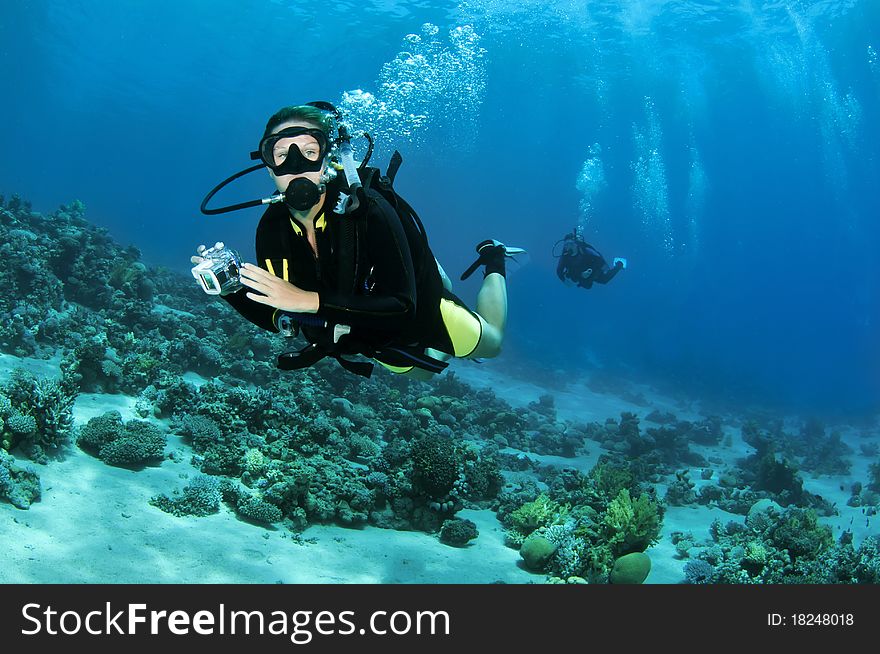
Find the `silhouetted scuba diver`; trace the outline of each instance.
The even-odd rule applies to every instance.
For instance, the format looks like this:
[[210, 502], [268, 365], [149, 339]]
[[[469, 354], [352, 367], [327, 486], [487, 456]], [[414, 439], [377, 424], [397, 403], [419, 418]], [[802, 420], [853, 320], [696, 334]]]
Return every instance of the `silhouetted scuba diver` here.
[[556, 243], [557, 247], [562, 242], [562, 253], [558, 255], [557, 275], [559, 279], [568, 285], [575, 285], [587, 289], [591, 288], [594, 283], [607, 284], [621, 270], [626, 268], [627, 263], [625, 258], [615, 258], [610, 268], [603, 256], [591, 245], [578, 236], [578, 232], [574, 231]]

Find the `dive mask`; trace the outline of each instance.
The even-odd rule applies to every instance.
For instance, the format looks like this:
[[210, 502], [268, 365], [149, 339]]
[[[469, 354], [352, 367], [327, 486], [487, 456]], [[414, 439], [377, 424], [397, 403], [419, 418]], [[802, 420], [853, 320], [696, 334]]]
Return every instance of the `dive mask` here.
[[[200, 206], [201, 212], [207, 215], [215, 215], [252, 207], [283, 202], [295, 210], [304, 211], [316, 204], [324, 188], [324, 178], [319, 185], [307, 179], [293, 179], [285, 192], [278, 192], [267, 197], [210, 209], [207, 205], [217, 193], [234, 181], [267, 166], [276, 177], [321, 171], [328, 159], [334, 146], [338, 146], [338, 159], [344, 171], [348, 194], [341, 194], [336, 213], [352, 213], [358, 208], [361, 183], [359, 171], [365, 167], [373, 151], [373, 142], [369, 135], [364, 133], [370, 145], [360, 165], [355, 162], [347, 128], [339, 122], [341, 117], [340, 112], [329, 102], [311, 102], [306, 104], [332, 114], [336, 122], [338, 137], [333, 141], [320, 129], [313, 127], [290, 127], [264, 137], [260, 142], [258, 149], [250, 154], [251, 158], [259, 163], [232, 175], [218, 184], [205, 196]], [[328, 171], [331, 179], [335, 170], [331, 167]]]
[[268, 135], [261, 140], [257, 151], [251, 153], [251, 160], [260, 160], [273, 171], [276, 176], [321, 171], [328, 152], [329, 146], [326, 135], [319, 129], [307, 127], [288, 127], [276, 133]]

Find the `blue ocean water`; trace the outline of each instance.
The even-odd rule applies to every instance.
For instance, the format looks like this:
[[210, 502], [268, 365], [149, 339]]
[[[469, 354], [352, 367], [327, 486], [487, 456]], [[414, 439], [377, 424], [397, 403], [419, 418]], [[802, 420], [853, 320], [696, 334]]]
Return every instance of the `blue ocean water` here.
[[[46, 213], [76, 198], [85, 202], [88, 218], [142, 251], [144, 260], [186, 272], [193, 247], [220, 239], [251, 255], [258, 210], [216, 217], [200, 216], [198, 204], [214, 183], [247, 165], [268, 116], [281, 106], [322, 98], [337, 103], [378, 138], [377, 163], [398, 148], [406, 158], [397, 187], [421, 213], [436, 253], [451, 275], [467, 267], [477, 241], [492, 237], [529, 249], [531, 262], [511, 276], [507, 358], [558, 379], [598, 369], [708, 398], [839, 417], [876, 413], [880, 383], [878, 332], [878, 153], [880, 149], [880, 4], [871, 0], [710, 2], [622, 1], [302, 2], [264, 0], [148, 3], [8, 0], [0, 9], [0, 70], [6, 91], [0, 111], [0, 193], [18, 193]], [[630, 267], [605, 288], [567, 289], [556, 279], [552, 245], [577, 224], [606, 257], [626, 256]], [[270, 181], [256, 174], [223, 197], [249, 199], [271, 192]], [[458, 286], [461, 297], [472, 300], [477, 280]]]

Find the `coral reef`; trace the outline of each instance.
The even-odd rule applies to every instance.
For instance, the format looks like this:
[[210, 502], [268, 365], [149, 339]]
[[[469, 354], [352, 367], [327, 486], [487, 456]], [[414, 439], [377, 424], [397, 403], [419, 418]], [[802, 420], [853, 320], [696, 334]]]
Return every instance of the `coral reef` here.
[[179, 517], [186, 516], [206, 516], [218, 512], [221, 500], [220, 482], [216, 477], [201, 474], [192, 478], [188, 484], [180, 491], [176, 491], [171, 498], [166, 495], [155, 496], [150, 499], [149, 503], [163, 511]]
[[869, 583], [877, 583], [880, 569], [880, 554], [877, 549], [877, 538], [867, 537], [858, 548], [853, 548], [851, 532], [844, 532], [835, 544], [830, 528], [819, 523], [815, 512], [797, 507], [784, 508], [768, 500], [763, 500], [753, 507], [744, 523], [730, 521], [726, 525], [717, 520], [710, 528], [711, 541], [696, 544], [691, 550], [692, 559], [684, 567], [685, 580], [689, 583], [725, 583], [748, 584], [784, 583], [789, 584]]
[[474, 522], [470, 520], [456, 519], [445, 520], [441, 527], [439, 537], [440, 541], [446, 544], [457, 547], [463, 547], [472, 540], [478, 537], [478, 530]]
[[67, 444], [71, 435], [72, 423], [72, 407], [77, 394], [67, 377], [61, 380], [38, 378], [33, 374], [20, 368], [12, 370], [9, 381], [0, 387], [0, 443], [3, 449], [9, 451], [18, 446], [35, 462], [46, 463], [48, 455], [55, 454]]
[[520, 548], [520, 554], [527, 568], [533, 571], [543, 571], [548, 564], [551, 558], [557, 549], [557, 545], [548, 539], [540, 535], [534, 534], [525, 539]]
[[623, 488], [610, 504], [602, 520], [601, 527], [614, 554], [618, 557], [635, 552], [643, 552], [658, 541], [661, 527], [663, 511], [661, 505], [643, 493], [635, 500], [631, 499], [629, 489]]
[[609, 418], [604, 425], [592, 422], [587, 429], [587, 437], [601, 443], [604, 449], [632, 460], [638, 460], [644, 471], [641, 475], [647, 479], [658, 480], [661, 476], [671, 474], [678, 468], [706, 466], [707, 462], [702, 456], [690, 449], [690, 442], [698, 442], [693, 437], [693, 433], [704, 434], [708, 429], [711, 434], [718, 433], [720, 439], [720, 422], [704, 429], [686, 421], [677, 421], [657, 428], [651, 427], [641, 430], [639, 416], [630, 412], [622, 412], [619, 423]]
[[767, 454], [777, 454], [790, 460], [804, 470], [816, 474], [838, 475], [849, 474], [850, 462], [847, 457], [852, 453], [852, 449], [842, 441], [839, 433], [835, 431], [827, 435], [825, 426], [820, 420], [813, 418], [805, 421], [798, 434], [790, 434], [785, 432], [782, 421], [778, 419], [760, 421], [753, 419], [745, 421], [741, 428], [743, 441], [755, 447], [757, 459], [761, 459]]
[[14, 506], [20, 509], [28, 509], [32, 503], [41, 500], [41, 486], [39, 476], [35, 470], [29, 467], [23, 468], [15, 465], [15, 458], [0, 451], [0, 500], [4, 499], [8, 501]]
[[651, 567], [651, 560], [649, 556], [643, 552], [633, 552], [622, 556], [615, 561], [610, 574], [609, 581], [613, 584], [639, 584], [643, 583], [650, 573]]
[[[785, 438], [781, 428], [777, 429], [774, 436], [770, 436], [754, 427], [754, 423], [746, 423], [743, 427], [743, 439], [757, 449], [755, 453], [737, 461], [737, 473], [740, 479], [729, 482], [729, 486], [737, 486], [750, 489], [748, 499], [752, 501], [761, 497], [767, 497], [785, 506], [791, 505], [815, 509], [825, 515], [832, 515], [837, 512], [835, 507], [818, 495], [805, 491], [802, 478], [792, 456], [785, 455], [776, 449], [780, 438]], [[741, 504], [739, 509], [733, 512], [743, 513]]]
[[[165, 424], [186, 444], [170, 455], [185, 451], [198, 471], [181, 490], [151, 498], [152, 505], [178, 516], [204, 516], [228, 506], [240, 519], [265, 528], [298, 532], [320, 523], [426, 531], [448, 545], [462, 547], [478, 536], [475, 523], [455, 517], [461, 509], [491, 509], [502, 523], [510, 547], [519, 548], [525, 566], [563, 583], [640, 583], [650, 571], [649, 550], [659, 539], [666, 506], [709, 505], [746, 517], [740, 522], [713, 525], [708, 542], [678, 531], [671, 536], [689, 583], [768, 583], [783, 582], [878, 583], [878, 541], [866, 538], [857, 549], [845, 536], [835, 543], [819, 519], [837, 508], [804, 488], [804, 475], [848, 474], [851, 452], [839, 432], [812, 418], [801, 422], [799, 429], [777, 417], [703, 414], [693, 422], [653, 408], [643, 395], [617, 380], [593, 376], [592, 387], [619, 394], [643, 409], [600, 422], [580, 423], [561, 419], [553, 394], [544, 394], [524, 407], [513, 407], [492, 390], [472, 388], [450, 371], [427, 384], [377, 371], [369, 383], [341, 372], [328, 360], [295, 374], [278, 374], [274, 357], [291, 344], [245, 322], [225, 303], [208, 300], [187, 276], [145, 264], [137, 247], [122, 247], [85, 219], [85, 208], [76, 201], [45, 217], [15, 196], [0, 202], [0, 274], [6, 291], [0, 299], [0, 351], [12, 355], [61, 360], [58, 379], [17, 371], [0, 388], [0, 496], [23, 509], [40, 498], [39, 476], [30, 468], [15, 465], [16, 457], [49, 464], [74, 435], [78, 446], [112, 465], [136, 468], [163, 461], [166, 448]], [[71, 411], [78, 393], [122, 393], [134, 398], [137, 419], [124, 422], [119, 412], [106, 412], [74, 431]], [[865, 480], [851, 484], [850, 505], [873, 511], [880, 502], [880, 464], [874, 463]], [[755, 451], [730, 468], [707, 452], [729, 443], [735, 424]], [[603, 449], [596, 465], [587, 472], [546, 458], [585, 455], [589, 440]], [[862, 456], [876, 456], [876, 443], [864, 443]]]
[[164, 457], [164, 451], [166, 444], [166, 436], [160, 428], [150, 422], [134, 419], [123, 423], [121, 415], [118, 411], [109, 411], [100, 416], [92, 418], [83, 426], [78, 429], [77, 445], [84, 450], [95, 455], [107, 464], [122, 467], [141, 467], [147, 464], [161, 461]]
[[[519, 488], [509, 495], [510, 491], [503, 492], [499, 499], [498, 517], [506, 527], [507, 540], [511, 546], [519, 548], [529, 569], [547, 571], [553, 580], [568, 583], [608, 583], [615, 560], [626, 554], [645, 551], [659, 539], [664, 509], [662, 504], [651, 496], [650, 489], [644, 490], [631, 471], [623, 465], [604, 457], [586, 476], [573, 469], [554, 470], [545, 477], [549, 492], [537, 493], [535, 489]], [[533, 552], [522, 553], [522, 548], [528, 541], [542, 552], [550, 548], [543, 545], [544, 539], [554, 546], [545, 559], [536, 559]], [[508, 496], [520, 501], [508, 501]], [[533, 499], [523, 502], [530, 494]], [[634, 501], [630, 492], [637, 494]]]

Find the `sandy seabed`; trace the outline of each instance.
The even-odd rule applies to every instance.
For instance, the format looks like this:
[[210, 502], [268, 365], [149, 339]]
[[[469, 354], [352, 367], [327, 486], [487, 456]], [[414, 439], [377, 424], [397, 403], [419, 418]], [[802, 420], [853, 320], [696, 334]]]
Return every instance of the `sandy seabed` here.
[[[179, 437], [169, 433], [167, 451], [179, 454], [138, 472], [110, 466], [70, 445], [62, 459], [36, 468], [42, 480], [42, 499], [24, 511], [0, 501], [0, 583], [544, 583], [547, 577], [523, 569], [518, 552], [504, 545], [504, 529], [490, 510], [461, 510], [455, 515], [475, 522], [480, 536], [462, 549], [441, 544], [435, 535], [367, 527], [357, 529], [316, 525], [296, 536], [281, 526], [268, 529], [241, 521], [224, 504], [215, 516], [177, 518], [147, 503], [151, 497], [183, 486], [198, 470], [190, 464], [191, 450]], [[461, 362], [455, 369], [457, 377], [474, 386], [488, 386], [513, 406], [524, 406], [546, 394], [553, 395], [559, 419], [583, 422], [601, 421], [629, 410], [642, 417], [653, 409], [672, 412], [682, 419], [698, 420], [701, 416], [646, 388], [638, 388], [651, 407], [638, 406], [613, 395], [591, 391], [584, 383], [569, 383], [564, 390], [546, 388], [502, 375], [496, 367]], [[708, 537], [708, 527], [716, 517], [725, 522], [743, 518], [716, 508], [701, 506], [667, 508], [661, 542], [648, 551], [653, 565], [646, 583], [667, 584], [683, 582], [685, 560], [679, 559], [668, 536], [673, 531], [692, 532], [699, 541]], [[861, 509], [845, 506], [853, 482], [867, 479], [868, 460], [855, 455], [849, 476], [816, 478], [804, 473], [805, 488], [837, 503], [840, 515], [820, 520], [833, 528], [836, 536], [849, 527], [857, 543], [877, 530]], [[124, 420], [136, 417], [133, 399], [124, 395], [80, 394], [73, 409], [77, 426], [109, 410], [119, 410]], [[0, 355], [0, 381], [5, 381], [13, 367], [25, 367], [40, 375], [58, 375], [57, 363]], [[719, 457], [729, 464], [751, 452], [734, 428], [726, 427], [733, 443], [728, 447], [691, 446], [704, 455]], [[527, 454], [543, 463], [589, 470], [603, 451], [596, 442], [587, 442], [588, 453], [575, 458]], [[852, 430], [841, 433], [856, 453], [862, 439]], [[698, 469], [690, 477], [699, 486], [702, 482]]]

